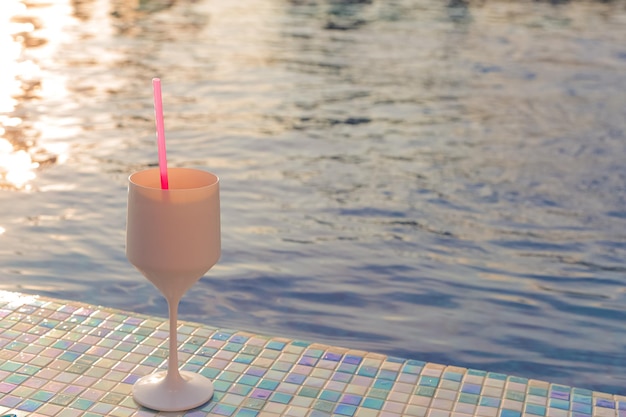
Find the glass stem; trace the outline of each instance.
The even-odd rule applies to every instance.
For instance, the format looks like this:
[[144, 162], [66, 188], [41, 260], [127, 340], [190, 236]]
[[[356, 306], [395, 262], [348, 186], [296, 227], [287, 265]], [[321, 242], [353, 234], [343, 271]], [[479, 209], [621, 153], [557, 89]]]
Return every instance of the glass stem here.
[[178, 354], [177, 331], [177, 315], [180, 298], [174, 298], [170, 299], [168, 298], [167, 300], [169, 312], [169, 345], [168, 364], [166, 380], [171, 387], [179, 386], [182, 380], [178, 367]]

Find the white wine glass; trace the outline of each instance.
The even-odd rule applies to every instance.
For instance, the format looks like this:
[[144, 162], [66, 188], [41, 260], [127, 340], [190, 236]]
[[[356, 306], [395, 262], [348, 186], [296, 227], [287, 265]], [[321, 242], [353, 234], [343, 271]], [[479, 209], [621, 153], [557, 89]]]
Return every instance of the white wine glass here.
[[217, 263], [221, 253], [219, 182], [218, 176], [206, 171], [189, 168], [172, 168], [168, 169], [169, 189], [161, 189], [159, 168], [153, 168], [133, 173], [129, 178], [127, 218], [126, 255], [129, 261], [160, 291], [167, 301], [169, 312], [169, 352], [167, 370], [142, 377], [133, 385], [133, 398], [140, 405], [159, 411], [181, 411], [197, 407], [212, 399], [214, 389], [210, 380], [199, 374], [178, 370], [177, 321], [178, 305], [183, 295], [208, 271]]

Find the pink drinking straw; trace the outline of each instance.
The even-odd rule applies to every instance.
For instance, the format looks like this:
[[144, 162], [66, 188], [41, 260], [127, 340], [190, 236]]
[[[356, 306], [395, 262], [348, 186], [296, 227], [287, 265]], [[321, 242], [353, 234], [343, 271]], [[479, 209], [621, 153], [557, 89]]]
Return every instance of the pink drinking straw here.
[[168, 189], [169, 187], [168, 181], [167, 164], [164, 126], [161, 87], [161, 82], [159, 78], [154, 78], [152, 81], [153, 85], [155, 114], [157, 134], [158, 151], [161, 185], [161, 189]]

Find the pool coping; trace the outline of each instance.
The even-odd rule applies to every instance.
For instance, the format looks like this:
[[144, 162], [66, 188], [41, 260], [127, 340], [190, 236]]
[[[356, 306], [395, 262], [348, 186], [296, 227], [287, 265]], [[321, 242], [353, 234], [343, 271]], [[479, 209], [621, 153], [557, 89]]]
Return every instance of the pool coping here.
[[324, 417], [328, 416], [393, 417], [405, 416], [426, 417], [474, 416], [487, 417], [555, 416], [590, 417], [626, 417], [626, 397], [504, 374], [394, 357], [376, 353], [281, 337], [274, 337], [236, 330], [216, 328], [199, 323], [180, 321], [178, 326], [179, 360], [181, 369], [199, 373], [214, 381], [215, 397], [205, 405], [183, 413], [159, 413], [136, 405], [131, 394], [132, 384], [141, 377], [160, 369], [165, 365], [168, 323], [166, 319], [78, 302], [4, 291], [0, 292], [0, 414], [14, 413], [18, 416], [72, 417], [181, 415], [199, 417], [212, 415], [240, 417]]

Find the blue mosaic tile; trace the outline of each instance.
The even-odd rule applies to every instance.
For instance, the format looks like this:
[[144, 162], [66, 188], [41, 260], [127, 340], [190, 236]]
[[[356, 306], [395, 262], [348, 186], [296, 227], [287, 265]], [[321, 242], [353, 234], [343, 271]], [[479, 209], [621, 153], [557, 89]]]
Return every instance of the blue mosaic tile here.
[[314, 366], [317, 364], [318, 360], [317, 358], [310, 357], [306, 357], [306, 356], [300, 359], [298, 363], [299, 365], [310, 366]]
[[283, 404], [287, 404], [292, 400], [293, 396], [289, 394], [279, 392], [275, 392], [270, 396], [269, 401], [273, 402], [277, 402]]
[[51, 392], [45, 391], [38, 391], [32, 395], [32, 400], [37, 400], [42, 402], [46, 402], [50, 400], [55, 394]]
[[13, 372], [20, 368], [21, 364], [10, 361], [3, 362], [5, 363], [0, 364], [0, 370], [6, 371], [9, 372]]
[[197, 354], [209, 357], [213, 357], [218, 351], [218, 349], [209, 347], [202, 347], [197, 353]]
[[[371, 388], [367, 394], [370, 397], [376, 398], [383, 399], [383, 400], [387, 398], [389, 394], [389, 391]], [[430, 387], [419, 387], [422, 388], [428, 388], [433, 389]]]
[[333, 374], [331, 378], [333, 381], [348, 382], [353, 378], [353, 374], [349, 373], [338, 372]]
[[516, 401], [523, 402], [525, 398], [525, 393], [517, 391], [507, 390], [505, 396], [506, 399], [508, 399]]
[[343, 395], [340, 401], [340, 403], [345, 404], [356, 406], [357, 406], [361, 403], [362, 397], [358, 395], [346, 394], [344, 395]]
[[[260, 399], [256, 399], [249, 396], [249, 397], [244, 400], [243, 403], [243, 407], [248, 408], [246, 409], [258, 410], [262, 409], [265, 404], [266, 404], [266, 400]], [[214, 402], [209, 403], [210, 404]]]
[[407, 374], [414, 375], [418, 375], [421, 371], [422, 370], [422, 366], [415, 365], [407, 363], [408, 364], [405, 364], [402, 370], [402, 372]]
[[75, 352], [64, 352], [60, 357], [59, 355], [59, 359], [70, 362], [73, 362], [81, 355]]
[[227, 371], [223, 371], [217, 378], [219, 380], [231, 382], [233, 382], [239, 378], [240, 376], [238, 373], [234, 372]]
[[52, 347], [59, 349], [66, 349], [70, 347], [73, 343], [74, 342], [63, 340], [59, 340], [52, 345]]
[[50, 329], [53, 329], [57, 327], [61, 322], [57, 320], [44, 320], [39, 324], [42, 328], [43, 327]]
[[362, 405], [363, 407], [378, 410], [382, 409], [384, 402], [382, 399], [368, 397], [363, 400]]
[[358, 369], [357, 374], [359, 375], [369, 377], [373, 377], [377, 374], [378, 370], [378, 368], [370, 366], [362, 366]]
[[552, 398], [564, 400], [569, 401], [570, 396], [569, 392], [565, 392], [553, 391], [550, 393], [550, 397]]
[[391, 371], [387, 369], [381, 369], [378, 373], [378, 378], [387, 380], [388, 381], [395, 381], [398, 377], [398, 373], [395, 371]]
[[94, 403], [95, 402], [87, 399], [78, 398], [77, 400], [73, 402], [70, 406], [72, 408], [79, 409], [84, 411], [91, 407]]
[[208, 362], [208, 359], [204, 357], [193, 356], [188, 360], [188, 364], [203, 366]]
[[598, 398], [596, 401], [596, 406], [599, 407], [614, 409], [615, 409], [615, 401], [609, 400], [602, 398]]
[[293, 374], [288, 375], [286, 379], [285, 377], [285, 381], [288, 382], [300, 385], [306, 378], [306, 376], [301, 374], [297, 374], [293, 373]]
[[490, 397], [481, 397], [479, 403], [479, 405], [484, 406], [496, 408], [500, 406], [501, 400], [500, 398]]
[[249, 340], [249, 337], [248, 337], [241, 335], [235, 335], [230, 338], [230, 341], [236, 343], [243, 344]]
[[561, 400], [552, 398], [549, 402], [549, 407], [554, 408], [565, 410], [569, 410], [570, 406], [570, 405], [569, 401]]
[[500, 412], [500, 417], [521, 417], [521, 412], [513, 410], [507, 409], [502, 409]]
[[409, 360], [407, 360], [406, 363], [407, 365], [414, 366], [422, 368], [428, 363], [422, 361], [411, 359]]
[[586, 396], [591, 396], [593, 395], [593, 391], [590, 391], [592, 390], [582, 388], [574, 387], [571, 391], [575, 394]]
[[228, 333], [222, 332], [216, 332], [216, 333], [212, 335], [211, 339], [223, 341], [226, 341], [233, 335]]
[[327, 413], [322, 411], [314, 410], [307, 416], [310, 417], [330, 417], [330, 414]]
[[394, 385], [392, 381], [384, 380], [376, 380], [373, 385], [374, 388], [390, 391], [393, 386]]
[[237, 384], [232, 386], [229, 390], [229, 393], [235, 394], [244, 397], [248, 395], [252, 390], [253, 388], [250, 386]]
[[235, 416], [236, 417], [257, 417], [259, 414], [259, 412], [255, 410], [251, 409], [240, 409]]
[[268, 371], [266, 369], [252, 366], [253, 367], [251, 367], [245, 371], [245, 375], [246, 374], [254, 376], [261, 377]]
[[32, 400], [26, 400], [17, 407], [17, 409], [22, 411], [33, 412], [43, 405], [44, 403], [40, 401]]
[[328, 352], [324, 354], [323, 359], [326, 360], [337, 362], [341, 360], [343, 356], [343, 355], [331, 352]]
[[211, 411], [213, 414], [225, 416], [232, 416], [235, 412], [237, 408], [234, 406], [223, 404], [216, 404]]
[[314, 403], [313, 408], [316, 410], [329, 413], [330, 412], [334, 409], [334, 403], [329, 401], [321, 400], [319, 400]]
[[341, 363], [337, 369], [338, 372], [343, 372], [353, 374], [355, 373], [357, 369], [357, 365], [348, 363]]
[[210, 379], [214, 379], [220, 372], [219, 370], [214, 368], [208, 367], [204, 368], [200, 371], [200, 374]]
[[437, 387], [439, 383], [439, 378], [430, 376], [421, 376], [418, 382], [419, 386]]
[[359, 365], [361, 363], [362, 359], [362, 357], [351, 355], [346, 355], [343, 360], [343, 364], [344, 363], [355, 365]]
[[353, 416], [356, 410], [356, 407], [352, 405], [340, 404], [339, 404], [335, 407], [334, 412], [335, 414], [341, 416]]
[[264, 400], [269, 398], [273, 391], [265, 389], [257, 388], [252, 392], [251, 397], [251, 398], [262, 399]]
[[435, 388], [434, 387], [426, 386], [420, 386], [416, 389], [415, 394], [419, 396], [431, 397], [433, 396], [435, 392]]
[[478, 376], [486, 376], [487, 374], [487, 372], [485, 371], [472, 369], [468, 369], [467, 371], [467, 375]]
[[244, 354], [247, 354], [255, 356], [255, 357], [259, 355], [259, 354], [262, 350], [260, 347], [251, 345], [244, 345], [244, 347], [241, 352]]
[[323, 390], [319, 397], [320, 399], [328, 401], [337, 402], [341, 395], [341, 393], [336, 391], [330, 390]]
[[592, 403], [592, 396], [590, 395], [576, 394], [573, 395], [573, 400], [575, 403], [579, 403], [591, 405]]
[[130, 374], [123, 379], [122, 382], [129, 384], [134, 384], [140, 377], [137, 375]]
[[29, 378], [25, 375], [13, 374], [14, 375], [10, 375], [3, 380], [6, 381], [6, 382], [17, 385], [21, 384], [23, 382]]
[[0, 399], [0, 405], [11, 408], [17, 406], [22, 400], [22, 398], [17, 397], [10, 395], [6, 395]]
[[481, 385], [469, 383], [464, 383], [461, 388], [461, 392], [465, 393], [476, 394], [480, 394], [482, 387]]
[[310, 357], [318, 359], [324, 354], [324, 350], [320, 349], [307, 349], [304, 354], [303, 356], [308, 357]]
[[238, 352], [242, 349], [243, 345], [239, 343], [237, 343], [229, 342], [222, 347], [222, 350], [227, 351], [234, 352]]
[[232, 384], [229, 382], [218, 380], [213, 380], [213, 385], [215, 390], [224, 392], [228, 391], [228, 390]]
[[294, 364], [286, 361], [278, 361], [274, 363], [274, 364], [271, 368], [272, 370], [276, 370], [280, 371], [287, 372], [294, 366]]
[[320, 388], [308, 387], [304, 387], [303, 386], [299, 392], [299, 396], [311, 398], [317, 398], [321, 390]]
[[260, 378], [260, 377], [255, 376], [251, 375], [243, 375], [239, 380], [238, 382], [245, 385], [254, 386], [259, 382]]
[[479, 395], [474, 394], [460, 393], [458, 402], [463, 403], [477, 405], [480, 398]]
[[458, 382], [462, 381], [463, 375], [462, 373], [454, 372], [445, 372], [443, 378], [443, 379]]
[[591, 414], [592, 412], [592, 406], [589, 404], [577, 403], [575, 401], [572, 405], [572, 411], [580, 413]]
[[273, 391], [274, 390], [278, 387], [279, 383], [278, 381], [268, 380], [262, 380], [257, 386], [261, 389]]
[[525, 409], [526, 413], [539, 416], [545, 416], [546, 414], [546, 407], [541, 405], [533, 404], [526, 404]]
[[[420, 361], [372, 354], [302, 341], [253, 335], [230, 329], [216, 329], [193, 323], [182, 323], [179, 327], [179, 350], [185, 355], [180, 367], [212, 378], [215, 391], [213, 399], [199, 408], [183, 413], [187, 417], [228, 416], [250, 417], [275, 416], [314, 417], [401, 416], [405, 409], [410, 414], [451, 416], [470, 413], [476, 405], [481, 417], [548, 417], [552, 415], [571, 417], [613, 416], [626, 417], [626, 402], [588, 390], [555, 384], [537, 384], [527, 378], [471, 369], [445, 367]], [[4, 356], [0, 361], [0, 412], [27, 413], [44, 417], [157, 416], [149, 410], [136, 407], [128, 392], [121, 393], [142, 376], [166, 365], [168, 331], [166, 320], [74, 303], [32, 301], [13, 307], [4, 302], [0, 292], [0, 349]], [[25, 316], [20, 310], [31, 312], [35, 319], [21, 321]], [[53, 363], [61, 369], [45, 369], [44, 363]], [[534, 404], [543, 397], [547, 405]]]

